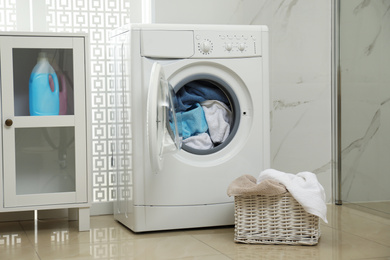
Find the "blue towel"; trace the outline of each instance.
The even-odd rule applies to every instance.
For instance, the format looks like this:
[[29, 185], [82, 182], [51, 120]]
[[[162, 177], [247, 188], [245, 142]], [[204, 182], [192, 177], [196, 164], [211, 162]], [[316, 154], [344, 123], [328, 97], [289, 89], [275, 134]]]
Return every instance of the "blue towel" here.
[[204, 112], [202, 108], [199, 103], [196, 103], [194, 107], [188, 111], [184, 112], [178, 112], [181, 113], [182, 125], [182, 129], [183, 139], [196, 135], [200, 133], [205, 133], [208, 129], [208, 127]]
[[174, 122], [172, 117], [169, 120], [169, 125], [174, 136], [182, 137], [182, 124], [181, 113], [176, 113], [176, 117], [177, 127], [178, 133], [176, 133], [176, 130]]
[[221, 89], [210, 83], [206, 81], [192, 81], [184, 86], [178, 91], [177, 96], [179, 108], [179, 111], [185, 111], [192, 107], [193, 103], [200, 103], [207, 100], [216, 100], [220, 101], [224, 103], [228, 106], [231, 106], [226, 96]]

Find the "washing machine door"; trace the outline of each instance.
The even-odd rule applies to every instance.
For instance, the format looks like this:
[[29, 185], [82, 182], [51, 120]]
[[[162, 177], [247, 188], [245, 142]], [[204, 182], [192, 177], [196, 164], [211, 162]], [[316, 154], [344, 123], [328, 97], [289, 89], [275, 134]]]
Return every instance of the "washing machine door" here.
[[149, 147], [149, 152], [152, 169], [155, 173], [161, 170], [163, 166], [163, 158], [165, 154], [178, 151], [181, 147], [182, 141], [180, 113], [176, 114], [177, 101], [175, 93], [173, 89], [166, 80], [162, 66], [156, 62], [152, 68], [148, 94], [147, 119], [147, 128]]

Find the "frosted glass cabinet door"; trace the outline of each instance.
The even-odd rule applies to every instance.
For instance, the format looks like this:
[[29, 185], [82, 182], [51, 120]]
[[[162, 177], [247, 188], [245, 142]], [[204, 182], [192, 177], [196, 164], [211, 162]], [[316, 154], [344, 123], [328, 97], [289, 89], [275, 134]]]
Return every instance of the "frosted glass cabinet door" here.
[[1, 56], [1, 84], [2, 118], [4, 207], [12, 207], [87, 202], [86, 116], [85, 104], [84, 37], [12, 36], [0, 36]]

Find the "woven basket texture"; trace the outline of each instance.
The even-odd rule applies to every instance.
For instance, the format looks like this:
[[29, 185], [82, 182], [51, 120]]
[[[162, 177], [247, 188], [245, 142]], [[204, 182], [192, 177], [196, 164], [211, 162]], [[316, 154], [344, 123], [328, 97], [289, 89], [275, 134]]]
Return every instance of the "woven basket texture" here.
[[272, 196], [255, 195], [253, 196], [235, 196], [235, 242], [254, 244], [277, 244], [300, 245], [316, 245], [321, 235], [319, 224], [319, 217], [306, 212], [300, 204], [288, 192], [283, 194]]

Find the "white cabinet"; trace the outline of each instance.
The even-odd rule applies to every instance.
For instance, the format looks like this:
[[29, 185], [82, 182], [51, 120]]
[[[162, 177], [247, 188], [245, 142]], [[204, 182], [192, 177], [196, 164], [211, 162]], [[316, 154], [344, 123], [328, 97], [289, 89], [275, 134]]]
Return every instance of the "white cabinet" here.
[[[2, 178], [0, 178], [0, 212], [65, 208], [74, 209], [79, 209], [79, 230], [89, 230], [90, 184], [90, 123], [90, 114], [87, 37], [83, 34], [51, 34], [1, 33], [0, 39], [1, 115], [2, 120], [1, 135], [2, 148], [1, 153]], [[40, 71], [32, 75], [33, 69], [37, 63], [43, 59], [48, 62], [53, 71], [48, 73]]]

